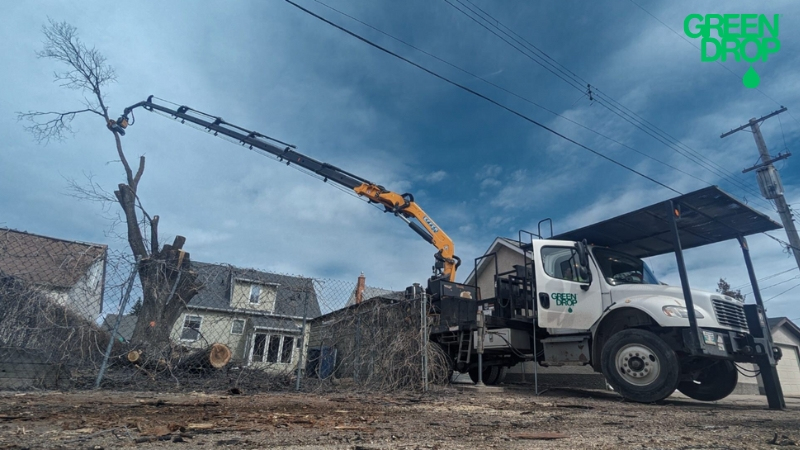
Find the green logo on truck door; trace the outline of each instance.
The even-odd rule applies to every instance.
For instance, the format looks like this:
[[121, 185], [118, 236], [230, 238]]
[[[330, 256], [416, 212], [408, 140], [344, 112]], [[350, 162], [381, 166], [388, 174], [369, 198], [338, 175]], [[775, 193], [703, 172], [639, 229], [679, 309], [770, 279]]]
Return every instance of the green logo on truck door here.
[[569, 307], [567, 311], [569, 313], [573, 312], [572, 306], [576, 305], [578, 301], [577, 299], [577, 295], [572, 293], [551, 293], [551, 299], [555, 300], [556, 306], [567, 306]]

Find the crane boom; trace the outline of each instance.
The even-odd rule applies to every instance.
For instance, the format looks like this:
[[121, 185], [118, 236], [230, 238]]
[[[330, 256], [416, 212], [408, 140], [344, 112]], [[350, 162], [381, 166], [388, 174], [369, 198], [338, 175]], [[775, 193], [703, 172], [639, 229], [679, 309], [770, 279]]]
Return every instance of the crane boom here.
[[403, 220], [418, 234], [438, 250], [431, 280], [455, 281], [457, 269], [461, 262], [454, 252], [453, 242], [424, 211], [414, 200], [413, 195], [407, 193], [401, 194], [390, 191], [379, 185], [332, 165], [316, 160], [296, 151], [294, 146], [259, 133], [228, 123], [220, 117], [212, 116], [185, 106], [179, 106], [174, 109], [154, 102], [152, 94], [147, 100], [135, 104], [125, 109], [121, 117], [116, 121], [109, 121], [108, 126], [112, 131], [124, 136], [126, 127], [134, 123], [135, 117], [132, 112], [139, 107], [151, 112], [159, 112], [183, 123], [194, 124], [213, 134], [226, 136], [247, 147], [264, 151], [289, 165], [294, 164], [323, 177], [324, 182], [329, 181], [353, 190], [357, 194], [383, 206], [385, 212], [392, 213]]

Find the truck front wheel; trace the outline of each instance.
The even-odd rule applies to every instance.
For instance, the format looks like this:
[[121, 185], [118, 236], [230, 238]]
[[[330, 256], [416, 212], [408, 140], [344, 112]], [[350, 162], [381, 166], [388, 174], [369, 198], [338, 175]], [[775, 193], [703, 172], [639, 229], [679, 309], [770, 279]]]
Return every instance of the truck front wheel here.
[[637, 402], [648, 403], [662, 400], [674, 392], [678, 384], [680, 369], [677, 355], [665, 342], [654, 333], [639, 329], [628, 329], [618, 332], [609, 338], [602, 350], [601, 359], [602, 372], [611, 386], [626, 399]]
[[738, 373], [733, 362], [724, 360], [716, 362], [693, 376], [693, 380], [681, 381], [676, 388], [682, 393], [691, 398], [702, 401], [716, 401], [724, 398], [731, 394], [737, 385], [738, 379]]

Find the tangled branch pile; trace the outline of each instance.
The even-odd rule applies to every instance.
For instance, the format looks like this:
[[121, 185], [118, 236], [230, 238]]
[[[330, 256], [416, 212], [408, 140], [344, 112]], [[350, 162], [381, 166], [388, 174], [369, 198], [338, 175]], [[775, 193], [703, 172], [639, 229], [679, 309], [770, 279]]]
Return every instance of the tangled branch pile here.
[[[75, 373], [82, 373], [89, 377], [94, 376], [102, 360], [104, 350], [110, 335], [93, 323], [40, 290], [12, 277], [1, 277], [0, 282], [0, 347], [6, 355], [17, 355], [16, 359], [36, 364], [29, 369], [34, 372], [38, 370], [35, 365], [57, 366], [61, 372], [68, 368]], [[40, 378], [38, 373], [29, 373], [30, 378]]]
[[438, 346], [427, 342], [421, 326], [420, 300], [404, 300], [376, 297], [320, 318], [312, 324], [310, 347], [322, 350], [317, 353], [309, 352], [309, 365], [320, 379], [331, 378], [335, 383], [347, 385], [351, 379], [353, 386], [358, 389], [388, 391], [421, 389], [423, 385], [423, 355], [427, 353], [428, 382], [432, 384], [442, 384], [447, 382], [451, 372], [447, 357]]

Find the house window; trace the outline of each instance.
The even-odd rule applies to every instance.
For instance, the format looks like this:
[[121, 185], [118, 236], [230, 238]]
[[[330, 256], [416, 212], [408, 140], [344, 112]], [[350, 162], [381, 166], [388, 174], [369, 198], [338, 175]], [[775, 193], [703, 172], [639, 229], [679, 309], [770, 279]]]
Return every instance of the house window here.
[[239, 335], [243, 334], [244, 327], [245, 325], [245, 320], [243, 319], [235, 319], [232, 321], [231, 334]]
[[251, 285], [250, 290], [249, 300], [251, 304], [258, 304], [261, 290], [260, 286], [256, 284], [252, 284], [254, 285]]
[[281, 351], [281, 355], [280, 362], [283, 363], [290, 363], [292, 358], [292, 352], [294, 345], [294, 338], [290, 336], [284, 336], [283, 341], [283, 346]]
[[291, 363], [292, 359], [295, 342], [295, 337], [276, 334], [272, 334], [256, 333], [254, 339], [252, 361], [255, 362], [278, 363]]
[[200, 329], [202, 321], [202, 316], [196, 316], [186, 315], [185, 318], [181, 334], [181, 340], [194, 341], [198, 339], [200, 335]]

